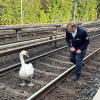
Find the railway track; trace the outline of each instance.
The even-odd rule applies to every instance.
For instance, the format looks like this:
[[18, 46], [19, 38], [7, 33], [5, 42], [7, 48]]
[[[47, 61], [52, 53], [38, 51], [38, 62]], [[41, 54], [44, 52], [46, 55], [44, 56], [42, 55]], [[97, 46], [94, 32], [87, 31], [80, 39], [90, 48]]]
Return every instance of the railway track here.
[[[57, 24], [52, 24], [50, 25], [42, 25], [44, 26], [40, 25], [35, 25], [37, 26], [33, 25], [35, 26], [30, 25], [22, 26], [1, 26], [0, 29], [0, 43], [1, 45], [6, 44], [19, 42], [19, 43], [23, 41], [27, 41], [26, 42], [29, 40], [38, 39], [52, 36], [52, 35], [54, 36], [63, 34], [64, 36], [66, 25], [64, 28], [63, 25]], [[99, 31], [100, 29], [99, 30], [100, 23], [98, 22], [100, 21], [88, 24], [82, 24], [84, 25], [82, 26], [87, 28], [87, 30], [91, 31], [90, 28], [92, 28], [92, 32], [94, 33], [95, 31]]]
[[[64, 36], [66, 35], [60, 35], [60, 34], [57, 36], [52, 36], [52, 38], [48, 37], [34, 40], [26, 41], [15, 43], [3, 45], [0, 46], [0, 62], [1, 60], [0, 64], [1, 68], [5, 68], [6, 66], [10, 66], [16, 64], [14, 63], [18, 63], [21, 61], [17, 58], [19, 58], [19, 52], [24, 49], [26, 49], [29, 53], [31, 58], [44, 53], [52, 50], [56, 48], [58, 48], [66, 45], [65, 38]], [[99, 34], [99, 30], [96, 29], [95, 31], [93, 27], [93, 30], [87, 30], [91, 33], [89, 33], [91, 37], [92, 36], [96, 34]]]
[[1, 26], [0, 29], [0, 42], [1, 40], [0, 44], [5, 44], [15, 42], [26, 41], [32, 39], [30, 40], [37, 39], [48, 37], [52, 35], [57, 35], [59, 34], [58, 29], [58, 28], [62, 26], [59, 24], [45, 24], [47, 25], [43, 24], [45, 25], [26, 25], [12, 26]]
[[[19, 58], [19, 52], [24, 49], [27, 49], [30, 55], [30, 57], [31, 57], [35, 56], [34, 57], [41, 54], [42, 53], [44, 53], [56, 48], [58, 48], [62, 46], [65, 46], [66, 44], [64, 35], [59, 35], [57, 36], [55, 38], [55, 36], [50, 39], [49, 37], [40, 39], [21, 42], [11, 44], [3, 45], [0, 46], [0, 59], [1, 63], [0, 61], [1, 68], [3, 68], [7, 66], [9, 66], [16, 63], [18, 63], [21, 61], [17, 58]], [[98, 33], [93, 33], [95, 34], [99, 34], [98, 31], [95, 31]], [[92, 37], [92, 34], [91, 35]]]
[[[52, 84], [58, 81], [58, 79], [60, 80], [61, 75], [65, 75], [65, 72], [72, 69], [71, 65], [72, 66], [73, 65], [68, 59], [68, 55], [69, 55], [66, 48], [67, 48], [67, 46], [63, 46], [65, 47], [57, 48], [56, 49], [51, 51], [35, 57], [27, 60], [26, 62], [32, 62], [35, 69], [35, 73], [33, 78], [33, 82], [34, 84], [33, 88], [28, 87], [26, 86], [22, 87], [19, 85], [21, 81], [18, 75], [19, 67], [20, 67], [20, 63], [17, 63], [8, 67], [2, 68], [0, 71], [0, 93], [2, 99], [21, 100], [25, 100], [27, 98], [30, 100], [33, 98], [39, 97], [41, 98], [42, 97], [38, 95], [40, 95], [42, 90], [43, 90], [49, 86], [50, 88], [51, 84]], [[100, 47], [100, 33], [92, 38], [91, 39], [91, 43], [88, 50], [87, 54], [89, 54]], [[37, 100], [41, 100], [38, 98], [37, 98]], [[34, 95], [31, 94], [35, 93], [34, 94]], [[54, 81], [51, 81], [52, 80]]]
[[[96, 50], [84, 59], [84, 61], [86, 61], [85, 65], [82, 70], [80, 80], [76, 81], [73, 81], [72, 79], [74, 75], [73, 76], [73, 71], [74, 65], [72, 69], [66, 71], [66, 76], [65, 74], [62, 78], [62, 81], [60, 80], [48, 87], [48, 90], [42, 91], [41, 95], [39, 95], [38, 96], [39, 92], [37, 92], [38, 97], [37, 95], [36, 97], [36, 94], [34, 94], [26, 100], [93, 100], [93, 98], [100, 86], [100, 48], [99, 48]], [[99, 98], [97, 99], [99, 100]]]
[[[32, 47], [36, 47], [37, 44], [39, 47], [39, 44], [43, 44], [42, 45], [52, 41], [53, 40], [54, 40], [53, 43], [55, 40], [55, 45], [57, 40], [58, 41], [62, 39], [62, 41], [65, 37], [65, 34], [63, 33], [61, 34], [59, 34], [50, 36], [43, 38], [33, 40], [29, 40], [20, 42], [7, 44], [3, 45], [0, 46], [0, 56], [3, 56], [14, 52], [14, 53], [19, 51], [23, 49], [27, 49]], [[89, 32], [89, 36], [92, 36], [96, 34], [99, 34], [100, 29], [98, 28], [100, 27], [95, 27], [97, 28], [88, 28], [87, 31]]]
[[[67, 57], [65, 56], [67, 53], [65, 50], [61, 53], [60, 51], [59, 54], [58, 53], [56, 57], [56, 55], [52, 56], [54, 59], [52, 59], [52, 61], [58, 61], [56, 64], [57, 66], [61, 66], [61, 68], [64, 66], [68, 68], [65, 68], [65, 72], [64, 72], [61, 74], [56, 78], [41, 89], [37, 92], [28, 98], [27, 100], [33, 100], [31, 99], [36, 100], [41, 100], [41, 97], [43, 100], [52, 100], [52, 99], [50, 99], [50, 97], [53, 98], [52, 97], [50, 94], [48, 99], [48, 97], [44, 97], [47, 95], [48, 95], [48, 93], [52, 90], [63, 80], [65, 79], [63, 78], [66, 78], [69, 73], [72, 72], [73, 72], [75, 66], [74, 65], [72, 66], [70, 62], [68, 60], [68, 54]], [[92, 56], [93, 58], [96, 54], [96, 53], [100, 52], [100, 47], [99, 40], [97, 43], [97, 38], [94, 38], [95, 40], [92, 39], [92, 41], [87, 52], [87, 56], [84, 60], [86, 63]], [[62, 61], [64, 61], [64, 64], [61, 64]], [[67, 99], [70, 100], [77, 100], [75, 99]], [[49, 61], [51, 64], [50, 60], [51, 61], [49, 58]], [[59, 56], [60, 53], [62, 55]], [[57, 73], [57, 69], [55, 72]], [[90, 75], [88, 74], [86, 73], [86, 75]], [[90, 71], [92, 69], [91, 67]], [[60, 100], [62, 98], [58, 99]], [[100, 37], [100, 35], [99, 37], [98, 40]], [[69, 79], [70, 81], [70, 76]], [[69, 85], [71, 84], [70, 82]], [[51, 93], [53, 96], [52, 92]], [[53, 100], [54, 100], [55, 100], [54, 98]], [[55, 59], [57, 60], [54, 60]]]
[[[46, 31], [46, 28], [45, 30], [41, 32], [39, 31], [40, 32], [35, 31], [33, 32], [29, 32], [25, 31], [24, 33], [24, 30], [22, 34], [22, 32], [18, 33], [21, 35], [17, 36], [17, 35], [13, 33], [12, 35], [8, 30], [7, 32], [3, 31], [4, 32], [0, 31], [2, 32], [0, 35], [0, 40], [1, 44], [0, 42], [1, 45], [6, 44], [14, 43], [19, 42], [33, 40], [42, 38], [49, 37], [52, 35], [55, 35], [53, 36], [58, 35], [60, 35], [58, 34], [60, 33], [56, 34], [56, 30], [51, 30], [53, 29], [50, 30], [49, 28], [49, 31]], [[32, 29], [27, 29], [30, 30]], [[11, 34], [8, 34], [9, 33]]]
[[55, 37], [56, 36], [49, 37], [38, 39], [26, 41], [22, 42], [14, 43], [3, 45], [0, 46], [0, 50], [1, 54], [2, 55], [9, 52], [9, 53], [15, 51], [13, 52], [17, 51], [18, 53], [18, 50], [26, 49], [32, 47], [36, 47], [37, 44], [38, 46], [41, 45], [51, 42], [52, 42], [56, 41], [54, 42], [61, 40], [65, 38], [65, 35], [58, 35]]

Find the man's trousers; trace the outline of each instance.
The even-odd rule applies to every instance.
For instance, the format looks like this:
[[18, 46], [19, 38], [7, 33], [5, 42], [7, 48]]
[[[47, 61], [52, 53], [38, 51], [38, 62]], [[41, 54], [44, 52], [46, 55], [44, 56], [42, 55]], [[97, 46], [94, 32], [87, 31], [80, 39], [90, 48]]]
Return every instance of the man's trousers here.
[[82, 51], [80, 54], [78, 54], [75, 52], [70, 52], [70, 61], [74, 63], [76, 65], [75, 68], [75, 74], [78, 79], [80, 76], [81, 71], [83, 63], [83, 58], [85, 57], [86, 51]]

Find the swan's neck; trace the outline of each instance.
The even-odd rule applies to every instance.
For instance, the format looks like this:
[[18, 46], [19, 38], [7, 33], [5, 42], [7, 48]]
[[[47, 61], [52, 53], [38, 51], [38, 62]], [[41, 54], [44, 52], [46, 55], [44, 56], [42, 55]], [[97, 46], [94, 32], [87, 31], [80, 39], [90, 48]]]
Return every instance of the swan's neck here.
[[24, 58], [23, 55], [20, 55], [20, 60], [22, 65], [25, 64]]

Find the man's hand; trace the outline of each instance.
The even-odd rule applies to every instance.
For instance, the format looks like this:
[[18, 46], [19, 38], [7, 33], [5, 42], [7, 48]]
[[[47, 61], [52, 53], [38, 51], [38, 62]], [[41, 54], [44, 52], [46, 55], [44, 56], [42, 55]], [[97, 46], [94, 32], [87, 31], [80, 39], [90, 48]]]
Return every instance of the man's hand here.
[[81, 52], [81, 50], [79, 49], [75, 52], [78, 54], [82, 53]]
[[75, 50], [74, 46], [73, 48], [72, 46], [70, 49], [71, 52], [74, 52]]

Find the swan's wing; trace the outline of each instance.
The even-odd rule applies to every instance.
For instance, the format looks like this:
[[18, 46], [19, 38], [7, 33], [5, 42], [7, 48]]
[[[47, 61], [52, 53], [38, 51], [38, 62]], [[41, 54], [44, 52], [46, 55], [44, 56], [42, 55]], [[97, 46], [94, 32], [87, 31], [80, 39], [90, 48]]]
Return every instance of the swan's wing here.
[[33, 76], [34, 72], [34, 69], [32, 64], [30, 63], [28, 64], [23, 65], [25, 66], [21, 66], [19, 73], [19, 75], [22, 79], [26, 79], [32, 76]]
[[32, 64], [30, 63], [28, 64], [27, 65], [26, 72], [31, 75], [35, 74], [34, 73], [34, 69]]
[[19, 71], [19, 74], [20, 78], [24, 79], [25, 77], [26, 79], [26, 72], [24, 68], [27, 66], [25, 66], [23, 67], [22, 65]]

